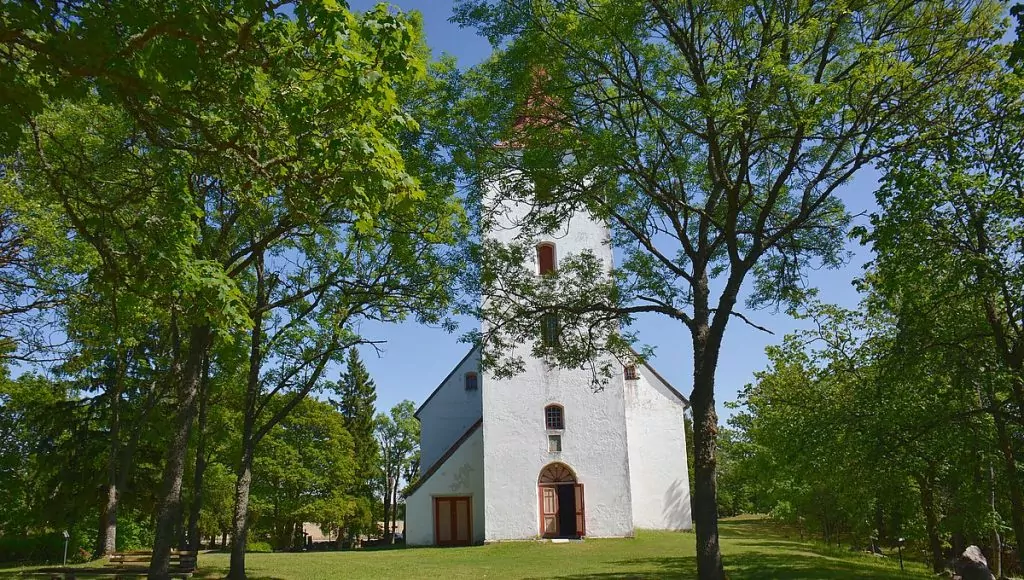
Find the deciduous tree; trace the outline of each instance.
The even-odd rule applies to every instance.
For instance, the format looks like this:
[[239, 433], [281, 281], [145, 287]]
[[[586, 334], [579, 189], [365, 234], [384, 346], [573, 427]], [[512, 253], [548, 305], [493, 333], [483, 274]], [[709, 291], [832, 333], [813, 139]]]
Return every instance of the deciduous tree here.
[[[496, 55], [470, 75], [464, 118], [471, 147], [460, 157], [481, 208], [483, 230], [505, 201], [526, 203], [529, 210], [519, 222], [522, 242], [502, 249], [486, 244], [482, 251], [483, 313], [494, 331], [485, 337], [485, 365], [524, 340], [533, 338], [534, 352], [574, 369], [592, 362], [596, 351], [611, 351], [626, 357], [632, 336], [619, 331], [637, 315], [649, 312], [679, 322], [691, 337], [695, 458], [694, 508], [699, 575], [706, 580], [725, 577], [718, 541], [715, 472], [715, 375], [728, 322], [751, 322], [737, 305], [744, 282], [752, 284], [747, 306], [802, 302], [807, 267], [839, 265], [845, 257], [842, 244], [849, 217], [835, 194], [858, 170], [889, 153], [954, 128], [937, 126], [918, 134], [904, 130], [937, 98], [956, 92], [992, 66], [990, 51], [1002, 32], [995, 26], [1003, 7], [997, 2], [757, 2], [645, 0], [590, 1], [536, 0], [507, 1], [465, 0], [457, 4], [455, 21], [477, 27], [495, 45]], [[521, 266], [538, 232], [551, 232], [578, 210], [608, 223], [621, 258], [609, 278], [591, 256], [561, 261], [555, 277], [535, 277]], [[545, 313], [558, 313], [563, 330], [556, 349], [545, 348], [536, 320]], [[595, 381], [608, 377], [611, 366], [597, 364]], [[504, 368], [516, 371], [515, 359]]]

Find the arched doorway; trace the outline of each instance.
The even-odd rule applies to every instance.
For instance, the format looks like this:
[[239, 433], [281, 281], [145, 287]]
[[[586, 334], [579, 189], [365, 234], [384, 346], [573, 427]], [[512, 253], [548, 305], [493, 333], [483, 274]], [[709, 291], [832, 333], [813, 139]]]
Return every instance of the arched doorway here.
[[577, 538], [585, 535], [585, 517], [583, 485], [578, 482], [575, 472], [566, 464], [558, 462], [547, 465], [542, 469], [538, 478], [538, 490], [540, 513], [540, 529], [542, 537], [553, 538]]

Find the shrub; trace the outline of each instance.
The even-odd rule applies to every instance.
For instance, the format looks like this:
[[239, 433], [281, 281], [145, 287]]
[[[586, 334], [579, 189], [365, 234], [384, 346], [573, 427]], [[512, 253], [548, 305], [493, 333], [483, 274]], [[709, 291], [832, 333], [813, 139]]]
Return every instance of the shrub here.
[[272, 547], [270, 543], [265, 541], [257, 541], [249, 540], [246, 545], [246, 551], [252, 553], [268, 553], [273, 551]]
[[[0, 562], [7, 563], [42, 563], [61, 562], [63, 558], [64, 542], [61, 533], [51, 533], [42, 535], [26, 536], [0, 536]], [[70, 559], [77, 552], [77, 548], [69, 545], [68, 551]]]

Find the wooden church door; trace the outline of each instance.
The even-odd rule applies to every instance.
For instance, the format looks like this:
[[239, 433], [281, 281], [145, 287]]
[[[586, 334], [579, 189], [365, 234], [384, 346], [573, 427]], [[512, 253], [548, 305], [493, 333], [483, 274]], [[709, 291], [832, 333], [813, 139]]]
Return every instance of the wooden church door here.
[[574, 484], [575, 498], [576, 533], [576, 534], [581, 537], [585, 536], [585, 522], [584, 495], [583, 484]]
[[554, 536], [558, 535], [558, 502], [556, 490], [554, 486], [540, 486], [541, 536]]
[[[556, 537], [564, 535], [573, 535], [581, 537], [586, 536], [585, 524], [584, 488], [582, 484], [572, 484], [573, 494], [568, 497], [574, 498], [573, 505], [565, 505], [559, 502], [558, 495], [558, 486], [539, 486], [539, 497], [541, 520], [541, 537]], [[569, 510], [575, 517], [575, 530], [571, 532], [560, 528], [561, 509]]]

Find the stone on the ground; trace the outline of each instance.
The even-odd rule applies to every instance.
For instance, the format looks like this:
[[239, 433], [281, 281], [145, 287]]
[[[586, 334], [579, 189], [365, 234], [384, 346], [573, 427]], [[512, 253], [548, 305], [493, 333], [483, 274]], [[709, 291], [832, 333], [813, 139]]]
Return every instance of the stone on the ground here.
[[988, 567], [987, 561], [982, 552], [977, 546], [970, 545], [954, 563], [954, 579], [963, 580], [995, 580], [995, 577]]

